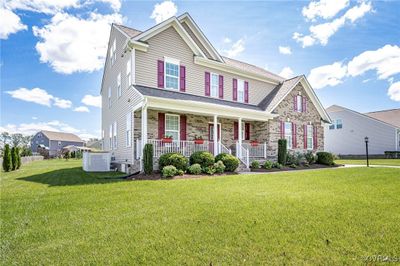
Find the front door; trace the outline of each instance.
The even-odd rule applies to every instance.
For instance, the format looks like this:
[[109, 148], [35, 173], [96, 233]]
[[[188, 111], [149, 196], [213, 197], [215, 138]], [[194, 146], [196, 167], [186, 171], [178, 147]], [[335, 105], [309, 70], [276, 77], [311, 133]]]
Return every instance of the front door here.
[[[209, 141], [213, 141], [214, 139], [214, 124], [209, 124]], [[218, 123], [218, 131], [217, 133], [218, 137], [218, 141], [220, 141], [221, 131], [221, 125], [222, 124]]]

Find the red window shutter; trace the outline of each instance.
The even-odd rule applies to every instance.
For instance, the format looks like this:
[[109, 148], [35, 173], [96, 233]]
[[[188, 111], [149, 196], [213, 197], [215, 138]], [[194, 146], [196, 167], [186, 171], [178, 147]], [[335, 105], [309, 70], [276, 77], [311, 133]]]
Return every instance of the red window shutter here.
[[180, 68], [180, 90], [181, 92], [185, 92], [186, 88], [186, 70], [185, 66], [181, 65]]
[[302, 97], [302, 101], [303, 107], [302, 105], [303, 112], [306, 112], [307, 110], [307, 98], [306, 97]]
[[318, 148], [318, 141], [317, 130], [317, 126], [315, 126], [313, 127], [314, 131], [314, 149], [317, 150]]
[[245, 123], [245, 140], [250, 140], [250, 123]]
[[297, 111], [298, 110], [297, 103], [297, 95], [295, 95], [293, 99], [294, 107], [294, 111]]
[[249, 92], [248, 83], [246, 80], [244, 83], [244, 97], [245, 103], [248, 103], [249, 101]]
[[187, 125], [187, 119], [185, 115], [180, 115], [180, 140], [186, 140], [187, 138], [187, 129], [186, 131]]
[[307, 125], [304, 125], [303, 129], [304, 131], [304, 149], [307, 149]]
[[297, 129], [296, 124], [292, 122], [292, 144], [293, 148], [297, 148]]
[[237, 101], [237, 79], [233, 79], [233, 101]]
[[209, 72], [205, 72], [205, 94], [206, 96], [210, 96], [210, 74]]
[[238, 140], [238, 122], [234, 122], [234, 140]]
[[160, 60], [158, 60], [158, 88], [164, 88], [164, 61]]
[[165, 113], [158, 113], [158, 138], [160, 139], [164, 137], [165, 133]]
[[224, 77], [221, 75], [219, 75], [219, 98], [223, 99], [223, 97], [224, 91], [223, 93], [224, 85]]

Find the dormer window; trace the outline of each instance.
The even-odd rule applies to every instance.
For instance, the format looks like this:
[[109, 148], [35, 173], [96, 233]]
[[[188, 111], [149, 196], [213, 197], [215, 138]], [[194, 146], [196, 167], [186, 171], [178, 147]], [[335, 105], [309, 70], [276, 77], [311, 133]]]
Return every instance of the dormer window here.
[[165, 58], [165, 86], [168, 90], [169, 89], [179, 90], [179, 61], [174, 59], [169, 58]]

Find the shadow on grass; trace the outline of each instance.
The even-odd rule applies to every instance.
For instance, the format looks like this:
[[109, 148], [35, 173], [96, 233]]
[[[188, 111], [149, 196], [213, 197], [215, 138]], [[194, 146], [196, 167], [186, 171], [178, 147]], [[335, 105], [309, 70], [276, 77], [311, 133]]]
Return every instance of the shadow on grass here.
[[84, 172], [81, 167], [76, 167], [72, 168], [67, 168], [56, 170], [34, 175], [22, 177], [16, 179], [26, 181], [44, 184], [51, 186], [71, 186], [75, 185], [98, 184], [105, 184], [109, 183], [125, 181], [123, 178], [124, 174], [116, 172]]

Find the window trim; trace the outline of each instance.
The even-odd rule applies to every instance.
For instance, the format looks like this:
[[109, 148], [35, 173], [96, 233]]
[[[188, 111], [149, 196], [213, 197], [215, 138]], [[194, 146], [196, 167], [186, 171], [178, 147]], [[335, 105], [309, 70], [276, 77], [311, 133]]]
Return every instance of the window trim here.
[[[126, 114], [126, 128], [125, 133], [126, 147], [131, 147], [132, 145], [132, 113], [130, 112]], [[128, 120], [129, 122], [129, 128], [128, 125]]]
[[[219, 74], [212, 72], [210, 72], [210, 97], [217, 98], [219, 97], [219, 85], [220, 87], [219, 80]], [[217, 77], [217, 81], [215, 93], [215, 96], [213, 96], [213, 85], [216, 85], [214, 84], [213, 83], [213, 75]]]
[[[284, 137], [287, 141], [287, 149], [291, 149], [293, 148], [292, 144], [293, 140], [293, 126], [292, 122], [284, 122]], [[288, 131], [286, 127], [287, 124], [291, 125], [290, 126], [290, 134], [288, 134]]]
[[[127, 63], [126, 64], [126, 72], [127, 88], [129, 88], [131, 84], [132, 86], [132, 68], [131, 59], [128, 59]], [[128, 70], [128, 68], [129, 69], [129, 73]], [[129, 68], [128, 67], [129, 65]]]
[[[343, 123], [342, 119], [336, 119], [336, 129], [342, 129], [343, 127]], [[339, 124], [338, 121], [342, 122]], [[339, 126], [340, 124], [340, 128]]]
[[[209, 136], [209, 138], [208, 136], [209, 141], [214, 141], [211, 137], [215, 136], [213, 135], [215, 134], [211, 134], [211, 127], [215, 128], [214, 127], [214, 123], [212, 122], [207, 123], [209, 124], [209, 133], [208, 131]], [[220, 122], [217, 123], [217, 128], [219, 128], [219, 135], [217, 132], [217, 136], [219, 136], [219, 140], [217, 141], [221, 141], [222, 135], [222, 126]]]
[[[239, 79], [237, 79], [237, 102], [244, 103], [245, 103], [245, 80]], [[240, 99], [240, 93], [242, 90], [242, 95], [243, 97], [241, 101]], [[242, 89], [240, 89], [240, 84], [242, 84]]]
[[296, 112], [302, 113], [303, 111], [303, 96], [299, 94], [297, 95], [296, 96], [296, 105], [297, 109]]
[[[167, 57], [164, 57], [164, 85], [165, 89], [173, 90], [176, 91], [180, 91], [180, 61], [176, 59]], [[178, 76], [176, 77], [177, 76], [168, 75], [167, 72], [167, 63], [170, 64], [177, 65], [178, 67]], [[177, 88], [167, 87], [167, 76], [175, 78], [177, 78]]]
[[[314, 140], [313, 142], [314, 136], [313, 137], [314, 133], [314, 126], [310, 124], [308, 125], [306, 125], [307, 133], [307, 140], [306, 138], [307, 143], [306, 144], [307, 150], [313, 150], [314, 142], [313, 144]], [[310, 144], [311, 142], [311, 146], [310, 148], [308, 144], [309, 139], [311, 139]], [[309, 129], [310, 127], [310, 131]]]
[[121, 80], [121, 72], [119, 72], [119, 74], [117, 76], [117, 91], [118, 97], [119, 99], [122, 95], [122, 91]]
[[118, 147], [117, 142], [117, 123], [118, 122], [114, 121], [113, 126], [113, 148], [114, 150], [117, 149], [117, 145]]
[[[173, 116], [178, 117], [178, 128], [177, 132], [178, 137], [177, 141], [180, 141], [180, 115], [167, 113], [165, 114], [164, 131], [164, 136], [167, 136], [167, 119], [168, 116]], [[168, 130], [169, 131], [176, 131], [174, 130]]]
[[113, 141], [112, 136], [113, 138], [113, 124], [110, 124], [109, 127], [109, 149], [112, 150], [113, 148], [113, 144], [112, 146]]
[[111, 47], [112, 50], [111, 59], [111, 65], [114, 65], [116, 61], [116, 39], [115, 37], [112, 45], [112, 49]]

